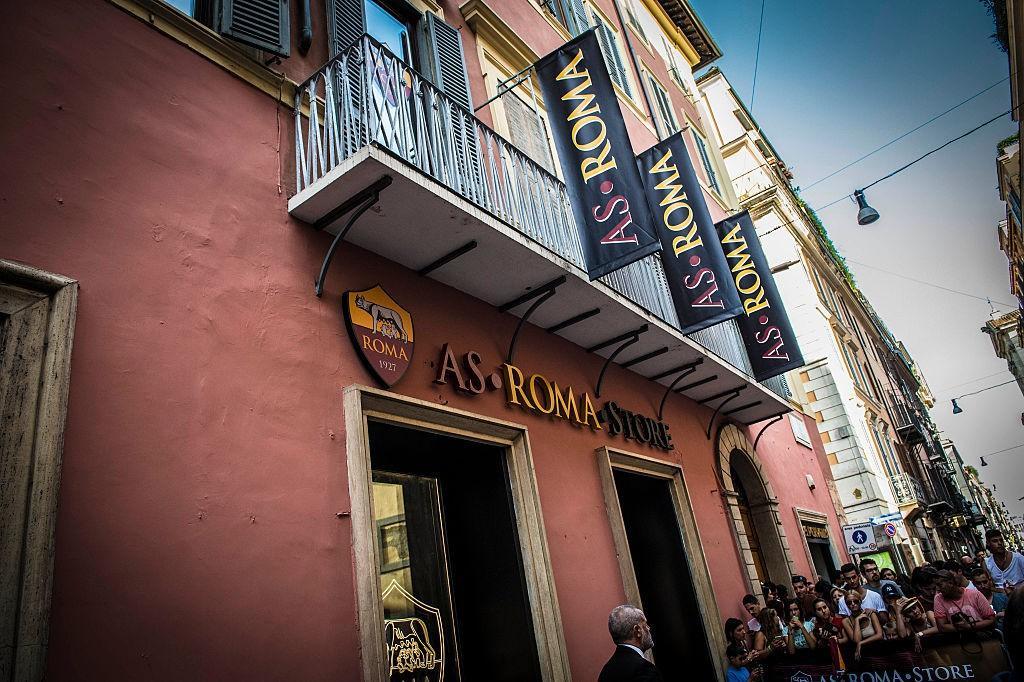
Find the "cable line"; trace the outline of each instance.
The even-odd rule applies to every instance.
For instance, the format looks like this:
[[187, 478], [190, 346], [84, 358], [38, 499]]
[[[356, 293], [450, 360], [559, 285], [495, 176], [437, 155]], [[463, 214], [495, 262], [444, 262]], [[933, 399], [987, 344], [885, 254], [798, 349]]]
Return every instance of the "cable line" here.
[[755, 54], [755, 62], [753, 74], [752, 90], [750, 104], [750, 110], [753, 114], [754, 103], [754, 99], [756, 91], [756, 84], [758, 69], [760, 48], [762, 33], [766, 0], [762, 0], [759, 25], [756, 51]]
[[[863, 267], [871, 269], [900, 278], [915, 282], [919, 284], [936, 288], [946, 291], [986, 302], [992, 300], [988, 297], [983, 297], [930, 282], [912, 277], [899, 273], [881, 268], [847, 258], [847, 262]], [[996, 301], [992, 301], [1005, 307], [1013, 307], [1012, 304]]]
[[1009, 80], [1009, 75], [949, 108], [901, 135], [821, 178], [811, 183], [801, 189], [807, 190], [822, 182], [831, 178], [845, 170], [899, 141], [937, 120], [1006, 81]]

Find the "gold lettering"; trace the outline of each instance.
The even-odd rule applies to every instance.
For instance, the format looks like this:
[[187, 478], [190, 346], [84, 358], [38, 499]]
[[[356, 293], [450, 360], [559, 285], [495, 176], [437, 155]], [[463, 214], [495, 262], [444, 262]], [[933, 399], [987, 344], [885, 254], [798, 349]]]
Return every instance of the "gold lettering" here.
[[408, 357], [405, 351], [403, 346], [403, 348], [399, 348], [399, 358], [408, 361]]
[[[532, 374], [529, 382], [530, 394], [537, 410], [544, 414], [550, 414], [555, 408], [554, 390], [546, 378], [538, 374]], [[538, 397], [536, 387], [538, 378], [539, 379], [547, 394], [546, 400], [543, 401]]]
[[593, 177], [606, 171], [617, 168], [617, 160], [613, 157], [608, 159], [610, 152], [610, 142], [606, 141], [603, 147], [596, 157], [587, 157], [580, 163], [581, 173], [585, 183]]
[[750, 298], [745, 298], [743, 302], [745, 313], [749, 316], [762, 309], [771, 307], [769, 303], [765, 298], [765, 292], [762, 287], [755, 296]]
[[363, 347], [365, 349], [370, 349], [370, 339], [366, 334], [362, 335]]
[[[758, 273], [753, 269], [741, 270], [736, 276], [735, 274], [735, 282], [738, 290], [744, 294], [750, 294], [762, 287]], [[750, 286], [744, 287], [742, 283], [745, 279], [749, 281], [752, 276], [753, 282]]]
[[[580, 119], [575, 122], [571, 130], [571, 134], [574, 146], [581, 151], [590, 151], [597, 148], [600, 144], [606, 140], [606, 127], [601, 118], [595, 115], [591, 115]], [[599, 130], [592, 141], [586, 142], [582, 142], [578, 139], [580, 131], [586, 126], [595, 122], [599, 127]]]
[[747, 245], [745, 241], [740, 246], [736, 247], [733, 251], [726, 253], [728, 259], [736, 259], [737, 262], [731, 268], [732, 272], [736, 273], [745, 270], [754, 268], [750, 255], [746, 253]]
[[734, 243], [746, 245], [746, 239], [740, 234], [741, 227], [738, 222], [737, 225], [721, 240], [722, 244]]
[[596, 412], [590, 398], [589, 393], [583, 392], [584, 404], [584, 414], [582, 422], [595, 430], [603, 430], [597, 418]]
[[[524, 405], [530, 409], [535, 409], [533, 404], [528, 399], [523, 389], [524, 377], [521, 371], [516, 367], [510, 364], [504, 364], [505, 378], [506, 401], [511, 404]], [[517, 395], [522, 399], [522, 404], [517, 397]]]
[[582, 60], [582, 50], [578, 50], [577, 54], [559, 74], [555, 80], [565, 80], [575, 78], [583, 79], [580, 83], [560, 97], [561, 101], [580, 100], [566, 120], [573, 121], [583, 116], [600, 112], [600, 105], [592, 104], [595, 98], [594, 94], [583, 92], [592, 86], [592, 80], [587, 69], [576, 70]]
[[582, 423], [573, 390], [571, 386], [566, 387], [564, 398], [561, 391], [557, 389], [556, 384], [555, 397], [555, 412], [556, 416], [571, 420], [577, 423]]

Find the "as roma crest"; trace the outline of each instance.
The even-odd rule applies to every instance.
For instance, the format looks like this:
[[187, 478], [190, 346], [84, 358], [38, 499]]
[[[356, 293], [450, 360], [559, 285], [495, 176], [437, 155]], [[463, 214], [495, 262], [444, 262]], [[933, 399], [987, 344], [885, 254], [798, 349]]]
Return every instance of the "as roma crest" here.
[[350, 291], [345, 293], [344, 310], [351, 338], [365, 365], [376, 378], [387, 388], [399, 381], [409, 366], [412, 358], [414, 341], [412, 316], [402, 307], [379, 285], [364, 291]]

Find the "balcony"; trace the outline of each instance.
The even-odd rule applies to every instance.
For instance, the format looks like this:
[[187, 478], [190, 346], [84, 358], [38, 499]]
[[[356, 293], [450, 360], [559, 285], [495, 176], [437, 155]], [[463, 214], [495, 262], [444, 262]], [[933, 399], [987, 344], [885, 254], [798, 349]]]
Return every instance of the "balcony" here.
[[907, 403], [901, 395], [894, 392], [890, 392], [887, 400], [890, 416], [899, 435], [905, 444], [911, 446], [926, 442], [927, 433], [920, 415], [911, 407]]
[[893, 489], [897, 503], [900, 507], [907, 506], [917, 506], [922, 505], [926, 502], [923, 490], [919, 481], [915, 478], [905, 473], [901, 473], [890, 477], [890, 483]]
[[[564, 184], [373, 39], [366, 35], [315, 73], [299, 88], [294, 110], [297, 193], [289, 200], [290, 215], [336, 235], [344, 219], [340, 207], [385, 175], [392, 184], [381, 192], [375, 209], [364, 214], [347, 235], [345, 240], [378, 254], [498, 307], [561, 275], [566, 280], [529, 320], [585, 348], [603, 347], [596, 352], [607, 357], [617, 346], [602, 343], [647, 325], [647, 329], [617, 361], [638, 374], [667, 385], [678, 375], [678, 367], [705, 359], [677, 392], [716, 408], [732, 390], [744, 389], [722, 412], [740, 423], [753, 423], [789, 410], [787, 385], [781, 375], [760, 385], [749, 376], [751, 369], [734, 321], [686, 337], [681, 333], [657, 254], [590, 283], [584, 270], [582, 251]], [[508, 311], [521, 316], [529, 306], [523, 304]], [[600, 314], [578, 319], [597, 308]]]

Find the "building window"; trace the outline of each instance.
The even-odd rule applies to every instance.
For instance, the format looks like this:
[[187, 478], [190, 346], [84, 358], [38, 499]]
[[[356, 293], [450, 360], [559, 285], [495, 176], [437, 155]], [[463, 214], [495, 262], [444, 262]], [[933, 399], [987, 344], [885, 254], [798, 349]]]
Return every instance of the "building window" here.
[[655, 110], [655, 117], [666, 137], [673, 134], [679, 130], [678, 122], [673, 110], [672, 102], [667, 91], [649, 71], [644, 70], [643, 74], [647, 82]]
[[590, 28], [588, 16], [582, 0], [542, 0], [543, 5], [568, 31], [574, 38]]
[[484, 59], [485, 79], [496, 88], [488, 94], [501, 94], [495, 102], [496, 124], [499, 118], [504, 122], [504, 130], [499, 124], [498, 129], [515, 146], [535, 162], [550, 172], [555, 172], [546, 119], [537, 99], [537, 91], [530, 75], [508, 80], [513, 72], [512, 68], [484, 49]]
[[632, 98], [633, 94], [617, 33], [597, 10], [593, 10], [592, 15], [599, 43], [612, 81], [628, 96]]
[[716, 173], [710, 158], [706, 143], [702, 136], [693, 129], [693, 134], [699, 155], [707, 177], [709, 185], [717, 194], [721, 194], [721, 192]]
[[793, 434], [796, 441], [807, 447], [812, 447], [812, 442], [805, 423], [801, 417], [790, 412], [789, 419]]

